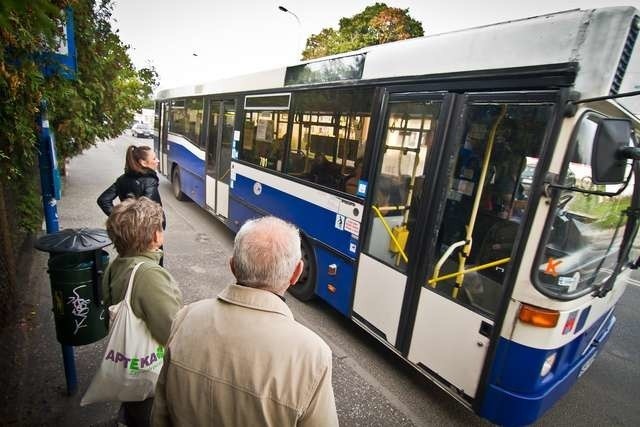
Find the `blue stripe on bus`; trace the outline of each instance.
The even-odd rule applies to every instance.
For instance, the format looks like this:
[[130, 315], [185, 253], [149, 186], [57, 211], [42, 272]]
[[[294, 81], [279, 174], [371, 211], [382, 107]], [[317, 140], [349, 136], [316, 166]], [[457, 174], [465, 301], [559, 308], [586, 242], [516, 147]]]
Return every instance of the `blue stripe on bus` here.
[[[175, 163], [180, 167], [181, 175], [180, 174], [182, 191], [200, 206], [205, 207], [205, 162], [183, 146], [175, 142], [169, 141], [171, 147], [168, 153], [168, 161], [170, 165]], [[166, 173], [170, 176], [171, 169]]]
[[[315, 245], [317, 271], [316, 276], [316, 294], [346, 316], [350, 315], [352, 295], [354, 283], [353, 254], [349, 255], [350, 245], [357, 245], [357, 241], [350, 233], [335, 227], [336, 213], [305, 201], [264, 184], [259, 184], [259, 195], [255, 194], [254, 189], [255, 181], [238, 174], [233, 184], [232, 193], [229, 205], [229, 216], [235, 227], [239, 227], [246, 220], [267, 213], [277, 216], [294, 224], [303, 230], [309, 236], [337, 250], [342, 256]], [[336, 264], [337, 272], [335, 276], [328, 276], [328, 266], [332, 264]], [[236, 198], [242, 200], [241, 204]], [[257, 207], [252, 210], [251, 206]]]
[[[607, 340], [616, 320], [612, 309], [581, 335], [564, 347], [553, 350], [547, 350], [532, 348], [501, 338], [498, 343], [492, 371], [479, 413], [482, 416], [499, 425], [510, 426], [528, 425], [536, 420], [568, 391], [578, 379], [583, 367], [587, 368], [599, 349]], [[539, 374], [545, 360], [553, 351], [557, 352], [556, 361], [550, 373], [541, 379]], [[598, 336], [593, 339], [597, 332]]]

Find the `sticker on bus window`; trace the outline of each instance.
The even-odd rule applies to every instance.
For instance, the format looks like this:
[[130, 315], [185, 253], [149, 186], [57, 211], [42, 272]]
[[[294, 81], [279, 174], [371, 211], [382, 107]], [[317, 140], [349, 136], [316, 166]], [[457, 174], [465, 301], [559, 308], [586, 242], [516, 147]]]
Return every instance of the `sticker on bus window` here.
[[233, 139], [235, 141], [233, 142], [241, 140], [240, 139], [240, 132], [239, 130], [235, 130], [233, 135]]
[[238, 159], [238, 151], [235, 149], [233, 149], [232, 152], [232, 158], [234, 159]]
[[349, 244], [349, 252], [353, 254], [355, 254], [357, 249], [357, 242], [351, 241]]
[[335, 224], [335, 228], [339, 230], [344, 230], [345, 221], [345, 217], [343, 215], [337, 214], [336, 215]]
[[554, 258], [550, 257], [549, 256], [548, 260], [544, 273], [551, 276], [556, 277], [558, 276], [556, 269], [563, 261], [561, 260], [555, 260]]
[[576, 272], [576, 275], [569, 277], [564, 276], [558, 277], [558, 280], [557, 284], [564, 289], [566, 293], [575, 291], [579, 282], [579, 276], [580, 278], [579, 272]]
[[365, 180], [360, 179], [358, 182], [357, 193], [356, 195], [362, 197], [363, 197], [366, 195], [367, 187], [367, 181]]

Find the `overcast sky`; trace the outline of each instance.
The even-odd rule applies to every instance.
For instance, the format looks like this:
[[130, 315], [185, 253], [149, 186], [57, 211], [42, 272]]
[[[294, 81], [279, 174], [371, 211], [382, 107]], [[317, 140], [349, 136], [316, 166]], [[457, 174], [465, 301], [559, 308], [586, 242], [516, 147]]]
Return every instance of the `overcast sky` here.
[[[344, 0], [114, 0], [114, 27], [119, 30], [121, 39], [131, 47], [130, 54], [137, 68], [152, 64], [160, 74], [160, 88], [179, 86], [268, 69], [290, 64], [298, 61], [305, 38], [327, 27], [338, 27], [339, 18], [353, 16], [376, 1]], [[571, 9], [623, 5], [630, 5], [640, 9], [640, 0], [460, 0], [433, 1], [429, 0], [387, 0], [386, 5], [408, 9], [411, 16], [422, 23], [426, 35]], [[300, 25], [293, 15], [280, 11], [277, 5], [282, 5], [298, 16]]]

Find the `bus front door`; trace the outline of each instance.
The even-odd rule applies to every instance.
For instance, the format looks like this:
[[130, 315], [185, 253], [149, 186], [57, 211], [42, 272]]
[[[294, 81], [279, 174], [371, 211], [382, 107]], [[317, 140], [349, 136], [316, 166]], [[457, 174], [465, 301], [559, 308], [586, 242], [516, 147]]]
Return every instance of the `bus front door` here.
[[217, 215], [228, 218], [228, 207], [230, 172], [231, 153], [235, 116], [235, 100], [209, 100], [209, 112], [206, 161], [206, 202], [207, 208]]
[[353, 310], [354, 320], [393, 346], [426, 374], [457, 391], [456, 395], [471, 399], [475, 397], [486, 357], [496, 313], [508, 284], [504, 282], [526, 210], [528, 197], [520, 182], [527, 163], [540, 157], [540, 148], [550, 125], [554, 105], [548, 94], [519, 94], [493, 95], [447, 95], [439, 99], [425, 95], [391, 95], [387, 104], [385, 129], [381, 133], [378, 159], [372, 162], [372, 202], [363, 249], [359, 259]]

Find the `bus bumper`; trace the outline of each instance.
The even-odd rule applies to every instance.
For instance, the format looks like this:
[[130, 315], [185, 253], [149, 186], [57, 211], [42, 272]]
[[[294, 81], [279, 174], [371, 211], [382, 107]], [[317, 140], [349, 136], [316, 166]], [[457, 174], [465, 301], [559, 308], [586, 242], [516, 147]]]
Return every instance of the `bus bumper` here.
[[[534, 392], [530, 393], [522, 392], [515, 392], [509, 388], [499, 385], [503, 382], [493, 374], [480, 405], [479, 415], [499, 425], [508, 426], [518, 426], [529, 425], [538, 419], [564, 395], [568, 392], [581, 375], [590, 367], [602, 346], [608, 339], [616, 321], [612, 310], [590, 328], [593, 332], [587, 331], [567, 346], [574, 346], [579, 349], [581, 340], [589, 340], [588, 348], [577, 356], [561, 375], [555, 375], [552, 381], [541, 380]], [[496, 362], [506, 355], [510, 359], [517, 359], [520, 363], [495, 363], [496, 366], [506, 366], [519, 367], [521, 373], [528, 360], [532, 360], [532, 353], [547, 354], [543, 350], [528, 348], [501, 338], [498, 345]], [[507, 368], [507, 372], [502, 372], [501, 377], [518, 376], [519, 372]]]

